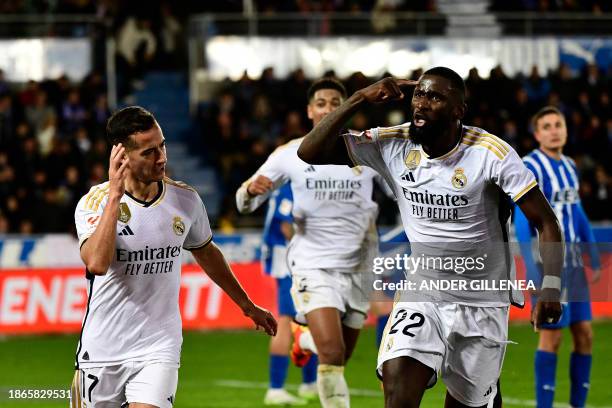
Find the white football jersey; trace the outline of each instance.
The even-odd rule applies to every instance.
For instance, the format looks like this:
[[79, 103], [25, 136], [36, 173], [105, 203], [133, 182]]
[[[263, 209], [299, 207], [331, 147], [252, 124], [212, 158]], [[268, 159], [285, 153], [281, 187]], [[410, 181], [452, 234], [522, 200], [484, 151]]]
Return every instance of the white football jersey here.
[[236, 195], [238, 209], [242, 212], [252, 212], [268, 198], [269, 194], [250, 197], [245, 190], [251, 180], [261, 174], [272, 180], [275, 189], [290, 180], [294, 202], [292, 213], [296, 229], [295, 234], [290, 243], [287, 256], [289, 267], [321, 269], [332, 268], [338, 271], [351, 272], [362, 260], [366, 245], [370, 244], [372, 230], [374, 226], [379, 207], [372, 199], [374, 177], [380, 177], [373, 169], [366, 167], [351, 168], [341, 165], [311, 165], [301, 160], [297, 155], [297, 150], [303, 138], [299, 138], [277, 148], [257, 171], [253, 177], [245, 182]]
[[[117, 221], [116, 249], [108, 272], [101, 277], [86, 272], [89, 281], [87, 310], [83, 322], [81, 335], [77, 350], [77, 365], [85, 368], [121, 364], [128, 361], [161, 361], [179, 363], [182, 340], [182, 326], [178, 300], [179, 296], [181, 267], [181, 254], [183, 249], [191, 250], [203, 247], [213, 239], [204, 205], [196, 191], [184, 184], [167, 179], [159, 183], [159, 193], [152, 201], [145, 203], [125, 193], [121, 200]], [[93, 187], [78, 203], [75, 213], [75, 220], [80, 246], [94, 233], [108, 199], [109, 182]]]
[[[349, 154], [356, 165], [370, 166], [384, 177], [395, 193], [405, 231], [413, 247], [413, 256], [419, 256], [414, 250], [414, 246], [424, 243], [449, 244], [444, 247], [444, 251], [460, 253], [469, 247], [498, 245], [507, 248], [507, 230], [511, 205], [506, 200], [507, 195], [515, 202], [537, 184], [533, 175], [525, 166], [513, 148], [501, 139], [479, 128], [463, 126], [461, 140], [451, 151], [440, 157], [430, 159], [420, 146], [409, 139], [409, 123], [395, 127], [371, 129], [365, 132], [344, 134]], [[490, 277], [514, 279], [513, 262], [496, 257], [496, 261], [488, 263], [485, 277]]]

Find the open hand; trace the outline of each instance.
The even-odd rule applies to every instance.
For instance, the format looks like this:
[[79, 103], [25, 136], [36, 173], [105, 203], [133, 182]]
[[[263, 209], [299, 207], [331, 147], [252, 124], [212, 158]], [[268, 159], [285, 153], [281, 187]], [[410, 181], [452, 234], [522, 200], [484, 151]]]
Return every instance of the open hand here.
[[277, 331], [277, 323], [275, 319], [271, 313], [267, 310], [260, 307], [256, 305], [252, 304], [252, 306], [246, 310], [244, 310], [244, 314], [252, 320], [256, 325], [256, 330], [263, 329], [268, 335], [275, 336]]
[[113, 196], [118, 198], [122, 197], [125, 191], [125, 182], [127, 175], [127, 169], [129, 161], [124, 155], [125, 151], [125, 147], [120, 143], [113, 146], [110, 154], [109, 175], [109, 196]]

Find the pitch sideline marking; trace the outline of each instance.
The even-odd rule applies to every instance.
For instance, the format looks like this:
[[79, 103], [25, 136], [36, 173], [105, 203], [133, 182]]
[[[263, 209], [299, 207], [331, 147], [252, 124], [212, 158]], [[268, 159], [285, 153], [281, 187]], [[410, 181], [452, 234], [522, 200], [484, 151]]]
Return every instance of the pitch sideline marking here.
[[[222, 380], [213, 381], [214, 385], [231, 388], [256, 389], [267, 389], [269, 384], [265, 382], [244, 381], [238, 380]], [[349, 391], [351, 395], [367, 397], [381, 397], [383, 392], [369, 389], [357, 389], [351, 388]], [[527, 400], [503, 396], [504, 403], [522, 407], [527, 406], [536, 406], [536, 402], [533, 400]], [[569, 404], [554, 403], [554, 408], [571, 408]], [[297, 391], [298, 386], [293, 384], [287, 384], [285, 388], [292, 391]], [[587, 405], [586, 408], [612, 408], [609, 406], [599, 406]]]

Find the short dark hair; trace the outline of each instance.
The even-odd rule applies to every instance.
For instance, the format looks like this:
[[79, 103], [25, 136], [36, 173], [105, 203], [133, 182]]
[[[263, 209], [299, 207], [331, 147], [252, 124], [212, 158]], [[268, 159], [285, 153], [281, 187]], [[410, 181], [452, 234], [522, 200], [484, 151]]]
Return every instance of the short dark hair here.
[[534, 132], [537, 130], [537, 123], [542, 117], [547, 115], [550, 114], [555, 114], [559, 116], [563, 119], [564, 119], [564, 115], [562, 113], [557, 107], [550, 105], [542, 108], [536, 113], [535, 113], [531, 119], [531, 125]]
[[425, 75], [430, 75], [437, 76], [445, 78], [450, 81], [452, 90], [453, 88], [460, 93], [462, 103], [464, 101], [466, 92], [466, 87], [464, 82], [462, 78], [458, 73], [451, 69], [443, 66], [440, 66], [429, 69], [422, 74]]
[[331, 77], [325, 77], [317, 80], [312, 83], [307, 92], [307, 97], [309, 102], [311, 101], [317, 91], [323, 89], [330, 89], [337, 90], [341, 95], [343, 99], [346, 99], [347, 95], [346, 89], [342, 83], [336, 79]]
[[156, 120], [152, 113], [139, 106], [129, 106], [114, 112], [107, 122], [106, 131], [107, 139], [111, 145], [115, 145], [121, 142], [127, 148], [134, 147], [130, 136], [136, 133], [148, 131], [156, 125]]

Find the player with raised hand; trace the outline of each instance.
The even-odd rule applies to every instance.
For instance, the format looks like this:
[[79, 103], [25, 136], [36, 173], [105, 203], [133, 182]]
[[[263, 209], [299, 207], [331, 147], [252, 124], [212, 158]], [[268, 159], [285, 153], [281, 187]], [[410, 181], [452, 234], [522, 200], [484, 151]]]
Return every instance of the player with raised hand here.
[[[237, 207], [242, 212], [252, 212], [265, 201], [273, 190], [290, 181], [294, 199], [293, 214], [295, 233], [288, 247], [287, 262], [293, 281], [291, 292], [298, 313], [296, 320], [309, 324], [309, 332], [299, 337], [298, 346], [318, 353], [317, 384], [320, 402], [324, 408], [349, 407], [349, 391], [344, 375], [344, 368], [354, 349], [367, 313], [369, 289], [364, 281], [363, 267], [378, 248], [378, 240], [375, 224], [378, 208], [372, 197], [374, 179], [380, 177], [369, 167], [323, 166], [312, 166], [299, 159], [297, 153], [302, 137], [277, 148], [251, 178], [244, 183], [236, 194]], [[346, 98], [346, 92], [342, 83], [330, 78], [324, 78], [314, 82], [308, 92], [307, 114], [315, 126], [327, 115], [334, 111]]]
[[[507, 143], [483, 130], [462, 124], [465, 111], [465, 86], [460, 76], [448, 68], [436, 67], [425, 72], [417, 82], [387, 78], [356, 92], [337, 109], [325, 117], [304, 139], [298, 150], [299, 157], [307, 163], [322, 164], [367, 165], [379, 172], [394, 191], [407, 236], [415, 253], [415, 247], [463, 251], [499, 243], [498, 249], [479, 276], [483, 279], [513, 278], [513, 261], [507, 248], [507, 226], [511, 208], [506, 200], [513, 199], [538, 230], [545, 274], [540, 297], [534, 311], [534, 325], [538, 327], [544, 322], [556, 322], [560, 315], [560, 272], [563, 259], [562, 238], [557, 220], [550, 206], [539, 190], [532, 173], [525, 167], [515, 151]], [[386, 407], [418, 407], [424, 392], [440, 375], [447, 387], [445, 407], [486, 407], [495, 394], [507, 341], [508, 304], [520, 301], [511, 291], [463, 291], [441, 290], [436, 293], [406, 292], [396, 303], [379, 352], [378, 373], [383, 379]], [[410, 86], [415, 86], [411, 101], [413, 122], [389, 128], [375, 128], [359, 133], [346, 133], [342, 131], [345, 124], [357, 110], [376, 104], [405, 100]], [[419, 268], [414, 271], [414, 277], [432, 281], [438, 276], [460, 277], [461, 273], [439, 268]]]
[[132, 106], [115, 112], [107, 122], [107, 136], [113, 147], [110, 156], [109, 181], [93, 187], [78, 203], [75, 214], [81, 257], [86, 267], [85, 277], [88, 281], [88, 302], [76, 355], [76, 370], [71, 391], [72, 407], [89, 407], [128, 406], [132, 408], [170, 408], [174, 404], [182, 339], [182, 328], [179, 304], [182, 250], [189, 250], [211, 279], [228, 294], [257, 327], [272, 335], [276, 334], [276, 322], [271, 314], [253, 303], [236, 279], [220, 250], [214, 243], [205, 208], [197, 192], [189, 186], [165, 177], [167, 158], [163, 133], [152, 114], [140, 107]]
[[[558, 108], [548, 105], [536, 113], [532, 120], [533, 133], [540, 147], [523, 158], [524, 163], [535, 176], [542, 191], [551, 204], [561, 224], [566, 244], [563, 291], [564, 299], [562, 319], [557, 323], [543, 325], [539, 333], [539, 342], [535, 357], [536, 398], [538, 407], [545, 408], [552, 407], [554, 398], [557, 357], [562, 338], [562, 328], [569, 327], [572, 335], [573, 348], [570, 360], [570, 406], [575, 407], [585, 407], [590, 380], [593, 329], [591, 324], [592, 316], [589, 290], [582, 258], [583, 249], [580, 245], [588, 245], [594, 281], [599, 280], [601, 264], [595, 244], [595, 238], [589, 222], [580, 201], [579, 190], [579, 175], [574, 161], [562, 153], [567, 140], [567, 129], [564, 116]], [[519, 209], [515, 213], [515, 229], [527, 270], [528, 278], [537, 282], [542, 281], [540, 268], [531, 253], [531, 240], [535, 233], [535, 229]]]

